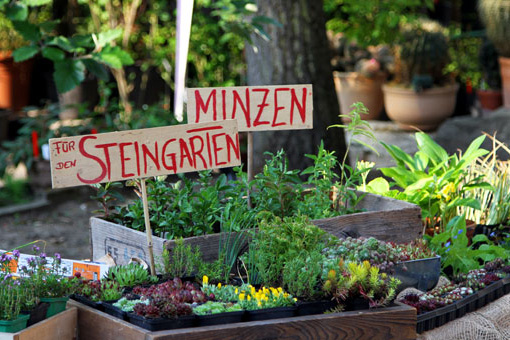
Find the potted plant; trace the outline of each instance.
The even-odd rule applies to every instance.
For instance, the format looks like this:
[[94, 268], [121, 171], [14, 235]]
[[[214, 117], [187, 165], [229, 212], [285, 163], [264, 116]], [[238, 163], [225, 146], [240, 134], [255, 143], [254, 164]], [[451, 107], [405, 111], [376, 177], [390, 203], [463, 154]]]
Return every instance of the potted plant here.
[[32, 62], [27, 62], [15, 63], [12, 56], [13, 51], [27, 44], [20, 34], [15, 30], [11, 21], [2, 13], [0, 13], [0, 72], [2, 76], [0, 79], [0, 108], [5, 109], [10, 109], [14, 111], [18, 111], [23, 107], [28, 105], [29, 95], [29, 90]]
[[477, 90], [477, 95], [481, 108], [487, 111], [498, 109], [502, 104], [501, 80], [499, 63], [498, 60], [498, 54], [493, 44], [489, 40], [485, 40], [480, 49], [479, 54], [479, 63], [482, 70], [482, 77], [479, 88]]
[[480, 0], [478, 3], [478, 10], [481, 19], [485, 27], [487, 37], [491, 40], [499, 54], [499, 62], [503, 87], [503, 103], [506, 108], [510, 108], [510, 48], [508, 42], [510, 39], [510, 33], [507, 29], [510, 18], [510, 1], [506, 0]]
[[449, 60], [448, 43], [444, 28], [437, 22], [423, 19], [415, 23], [406, 25], [403, 29], [402, 38], [396, 47], [395, 54], [395, 74], [392, 82], [383, 86], [386, 111], [389, 117], [401, 127], [405, 129], [417, 128], [421, 130], [432, 130], [453, 113], [455, 106], [456, 94], [459, 87], [449, 75], [445, 75], [443, 71]]
[[335, 51], [341, 52], [332, 60], [334, 68], [342, 72], [334, 72], [334, 80], [342, 114], [347, 114], [352, 104], [359, 101], [364, 103], [370, 114], [363, 119], [377, 119], [380, 115], [383, 105], [383, 97], [381, 87], [388, 75], [387, 66], [391, 59], [388, 48], [379, 45], [391, 44], [400, 36], [399, 27], [405, 23], [414, 21], [418, 12], [425, 7], [432, 8], [432, 0], [409, 2], [383, 2], [376, 0], [359, 1], [353, 0], [331, 1], [325, 1], [324, 7], [326, 14], [331, 16], [326, 25], [335, 41], [339, 35], [343, 38], [334, 42]]
[[[336, 54], [332, 61], [334, 81], [336, 91], [340, 105], [340, 110], [341, 114], [346, 115], [350, 112], [352, 104], [359, 102], [363, 102], [368, 111], [368, 115], [361, 117], [366, 120], [374, 120], [380, 117], [383, 106], [383, 99], [382, 86], [388, 77], [387, 65], [392, 58], [388, 46], [380, 46], [363, 49], [354, 42], [348, 42], [342, 35], [337, 34], [332, 38], [339, 41], [333, 43]], [[347, 118], [342, 117], [345, 122]]]

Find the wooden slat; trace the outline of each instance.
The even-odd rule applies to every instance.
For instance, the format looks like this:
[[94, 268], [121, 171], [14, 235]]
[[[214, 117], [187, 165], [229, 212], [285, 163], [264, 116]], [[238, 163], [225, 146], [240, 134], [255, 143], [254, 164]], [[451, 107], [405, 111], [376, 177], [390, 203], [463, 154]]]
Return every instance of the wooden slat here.
[[74, 301], [70, 299], [69, 305], [74, 306], [78, 308], [78, 340], [115, 340], [119, 339], [126, 340], [144, 340], [147, 331], [141, 328], [97, 310]]
[[56, 340], [54, 339], [63, 340], [71, 340], [76, 339], [78, 309], [76, 307], [72, 307], [52, 317], [35, 324], [19, 332], [12, 334], [4, 333], [0, 333], [0, 339], [27, 340]]
[[344, 339], [352, 340], [356, 339], [371, 340], [405, 340], [416, 339], [416, 310], [408, 306], [399, 306], [370, 311], [360, 311], [297, 317], [264, 321], [251, 322], [173, 330], [154, 332], [150, 332], [76, 302], [72, 303], [79, 308], [78, 328], [79, 328], [79, 340], [99, 339], [110, 340], [116, 339], [138, 340], [171, 340], [175, 339], [198, 340], [207, 339], [216, 340], [242, 339], [247, 340], [270, 339]]

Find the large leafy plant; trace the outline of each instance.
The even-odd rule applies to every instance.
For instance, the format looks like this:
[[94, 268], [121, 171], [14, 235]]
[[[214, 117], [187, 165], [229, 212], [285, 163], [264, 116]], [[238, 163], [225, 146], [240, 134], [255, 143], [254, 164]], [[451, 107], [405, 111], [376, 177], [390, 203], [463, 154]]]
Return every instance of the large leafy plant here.
[[[490, 190], [491, 186], [483, 181], [481, 176], [473, 178], [466, 182], [465, 178], [468, 166], [477, 158], [485, 155], [488, 151], [480, 147], [486, 136], [481, 136], [474, 140], [463, 154], [456, 154], [450, 155], [426, 134], [421, 132], [415, 134], [418, 151], [413, 155], [407, 154], [398, 146], [381, 143], [396, 162], [396, 166], [381, 169], [382, 173], [392, 179], [393, 183], [388, 183], [385, 179], [379, 178], [371, 182], [367, 186], [368, 191], [403, 199], [416, 204], [420, 206], [426, 227], [433, 227], [439, 224], [441, 232], [445, 230], [448, 223], [457, 213], [457, 208], [463, 206], [471, 207], [475, 209], [480, 209], [480, 202], [473, 197], [469, 197], [466, 193], [476, 188], [485, 188]], [[393, 186], [403, 191], [389, 190]]]

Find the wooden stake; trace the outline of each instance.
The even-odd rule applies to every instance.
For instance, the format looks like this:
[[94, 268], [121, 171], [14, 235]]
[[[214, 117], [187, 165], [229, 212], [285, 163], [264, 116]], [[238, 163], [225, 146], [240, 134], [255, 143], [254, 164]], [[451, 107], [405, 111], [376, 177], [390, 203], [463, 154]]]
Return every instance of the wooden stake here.
[[[253, 179], [253, 133], [249, 131], [247, 133], [247, 175], [248, 183], [250, 183]], [[248, 202], [248, 207], [250, 210], [252, 206], [251, 201], [251, 186], [249, 185], [247, 190]]]
[[145, 179], [141, 179], [141, 187], [143, 204], [145, 223], [147, 238], [148, 249], [150, 262], [151, 275], [155, 276], [156, 274], [154, 256], [153, 249], [152, 232], [150, 224], [149, 211], [147, 195], [146, 184]]

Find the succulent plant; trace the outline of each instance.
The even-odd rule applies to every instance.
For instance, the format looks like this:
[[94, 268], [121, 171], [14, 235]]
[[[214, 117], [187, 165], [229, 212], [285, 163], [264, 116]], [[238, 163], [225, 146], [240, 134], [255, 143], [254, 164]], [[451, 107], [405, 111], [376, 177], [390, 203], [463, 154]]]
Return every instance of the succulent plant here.
[[510, 32], [508, 29], [510, 22], [510, 0], [480, 0], [478, 3], [478, 9], [481, 19], [485, 26], [487, 36], [494, 44], [500, 55], [504, 57], [510, 57], [510, 44], [507, 43], [510, 41]]
[[106, 275], [106, 279], [118, 282], [120, 286], [125, 287], [132, 287], [136, 285], [148, 283], [153, 282], [151, 283], [157, 282], [157, 277], [150, 276], [147, 270], [141, 265], [137, 263], [130, 263], [126, 265], [119, 265], [111, 267]]
[[449, 77], [445, 76], [443, 71], [449, 61], [448, 43], [444, 28], [439, 23], [429, 20], [420, 20], [413, 24], [409, 24], [403, 28], [402, 40], [397, 47], [395, 62], [395, 82], [408, 86], [412, 86], [414, 90], [418, 92], [434, 85], [443, 85], [449, 81]]

